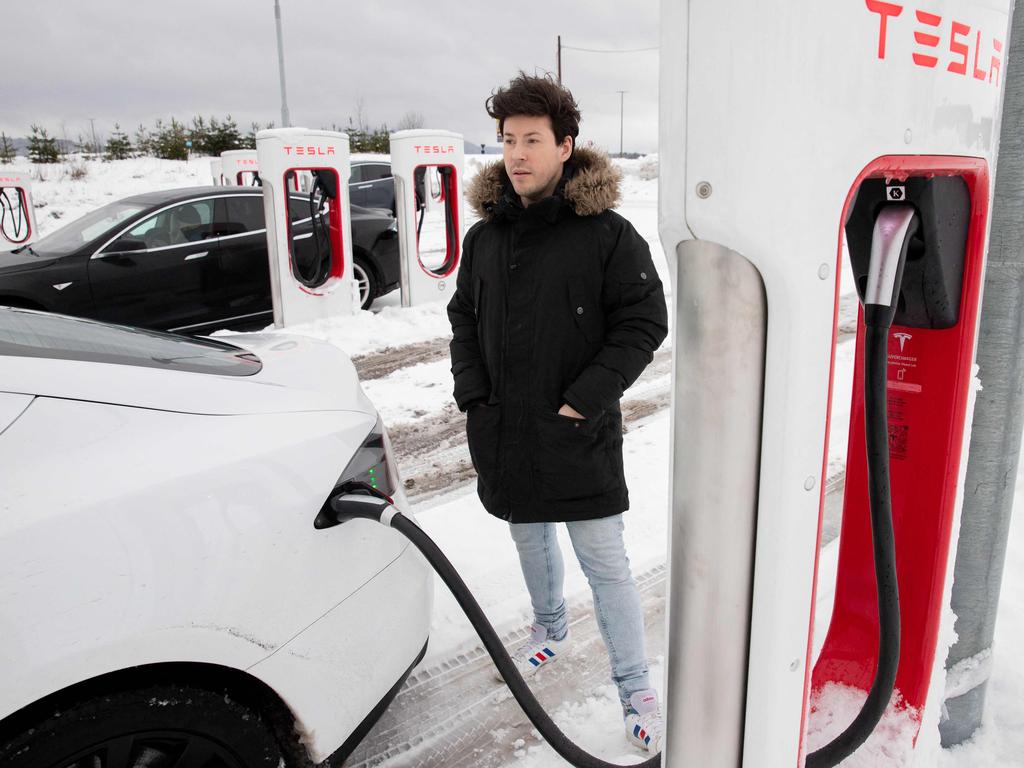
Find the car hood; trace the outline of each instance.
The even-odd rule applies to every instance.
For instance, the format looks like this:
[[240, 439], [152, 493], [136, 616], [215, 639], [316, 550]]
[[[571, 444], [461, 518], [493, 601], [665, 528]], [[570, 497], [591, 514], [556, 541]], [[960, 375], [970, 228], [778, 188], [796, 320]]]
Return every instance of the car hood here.
[[261, 371], [249, 376], [234, 376], [75, 360], [5, 356], [0, 359], [0, 391], [185, 413], [212, 415], [233, 415], [333, 411], [349, 411], [375, 415], [376, 411], [361, 389], [354, 366], [344, 352], [329, 343], [309, 338], [279, 334], [238, 334], [217, 338], [255, 353], [262, 362]]
[[56, 257], [45, 255], [39, 255], [25, 248], [16, 251], [0, 251], [0, 274], [18, 272], [45, 267], [56, 261]]

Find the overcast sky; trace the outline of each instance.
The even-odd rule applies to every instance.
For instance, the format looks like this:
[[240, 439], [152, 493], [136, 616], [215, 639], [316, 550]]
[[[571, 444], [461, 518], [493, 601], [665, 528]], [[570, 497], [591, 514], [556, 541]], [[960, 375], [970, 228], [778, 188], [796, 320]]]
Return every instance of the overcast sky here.
[[[289, 109], [292, 124], [315, 128], [348, 125], [361, 100], [366, 123], [395, 125], [408, 111], [422, 114], [427, 126], [462, 132], [468, 142], [495, 142], [495, 127], [484, 111], [484, 101], [494, 87], [507, 82], [517, 71], [556, 71], [556, 36], [566, 45], [607, 51], [658, 46], [658, 1], [556, 0], [517, 3], [393, 0], [281, 0]], [[92, 117], [98, 134], [106, 136], [117, 121], [130, 135], [141, 122], [151, 126], [157, 118], [232, 115], [245, 131], [252, 121], [281, 123], [273, 0], [37, 0], [5, 3], [3, 17], [5, 57], [9, 73], [0, 89], [0, 128], [10, 136], [25, 137], [36, 122], [58, 137], [88, 137]], [[658, 50], [616, 54], [563, 50], [563, 81], [573, 92], [582, 110], [581, 137], [616, 153], [619, 148], [620, 90], [624, 90], [624, 151], [656, 151]]]

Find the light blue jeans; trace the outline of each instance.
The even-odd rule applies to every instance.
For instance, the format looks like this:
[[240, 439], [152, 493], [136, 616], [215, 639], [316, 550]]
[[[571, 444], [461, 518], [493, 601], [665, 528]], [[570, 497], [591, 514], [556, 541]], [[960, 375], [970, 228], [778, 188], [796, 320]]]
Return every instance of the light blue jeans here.
[[[643, 616], [639, 593], [631, 574], [623, 539], [623, 515], [619, 514], [598, 519], [566, 523], [576, 556], [592, 590], [597, 622], [609, 655], [612, 677], [624, 706], [632, 693], [650, 688], [646, 654]], [[568, 631], [568, 617], [563, 595], [564, 566], [557, 540], [555, 523], [510, 524], [512, 537], [516, 544], [526, 585], [530, 595], [536, 623], [545, 627], [550, 638], [561, 639]]]

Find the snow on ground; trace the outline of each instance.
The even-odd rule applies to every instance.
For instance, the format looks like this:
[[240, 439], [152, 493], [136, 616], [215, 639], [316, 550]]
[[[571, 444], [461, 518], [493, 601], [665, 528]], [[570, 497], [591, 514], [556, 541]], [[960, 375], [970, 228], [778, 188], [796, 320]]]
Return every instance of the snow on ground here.
[[[969, 768], [1024, 765], [1024, 660], [1013, 651], [1024, 630], [1024, 522], [1020, 522], [1024, 464], [1017, 478], [1018, 515], [1011, 529], [984, 725], [969, 744], [942, 753], [939, 768]], [[505, 632], [529, 621], [531, 614], [515, 551], [504, 524], [484, 512], [474, 492], [463, 490], [432, 499], [415, 510], [421, 525], [431, 534], [461, 572], [494, 625]], [[144, 191], [210, 183], [209, 159], [198, 158], [186, 163], [145, 159], [107, 163], [74, 161], [86, 168], [85, 178], [73, 180], [68, 166], [41, 167], [32, 188], [42, 235], [106, 202]], [[641, 572], [665, 561], [667, 510], [669, 418], [664, 411], [634, 426], [625, 437], [625, 462], [632, 506], [626, 517], [626, 537], [634, 572]], [[329, 340], [353, 356], [450, 335], [443, 303], [402, 310], [397, 291], [377, 302], [372, 313], [290, 327], [287, 331]], [[643, 759], [623, 741], [614, 691], [610, 684], [566, 702], [552, 714], [567, 734], [606, 760], [625, 764]], [[417, 409], [436, 410], [450, 403], [451, 384], [447, 361], [407, 367], [367, 385], [367, 391], [390, 421], [411, 418]], [[623, 171], [623, 203], [619, 209], [648, 241], [662, 280], [668, 283], [669, 272], [657, 233], [657, 157], [616, 161]], [[445, 587], [439, 583], [427, 664], [477, 645], [475, 634]], [[854, 345], [847, 341], [837, 351], [832, 431], [828, 453], [830, 474], [844, 465]], [[563, 764], [546, 745], [520, 743], [511, 766], [518, 768], [560, 768]], [[566, 593], [568, 601], [590, 594], [563, 530], [559, 536], [566, 556]], [[479, 170], [483, 159], [471, 156], [466, 161], [467, 179]], [[819, 595], [819, 621], [828, 621], [828, 595]], [[885, 765], [877, 755], [868, 763], [851, 758], [847, 767]], [[834, 568], [834, 546], [822, 554], [823, 569]], [[652, 660], [653, 680], [660, 681], [665, 666], [660, 659]], [[853, 292], [852, 279], [844, 273], [841, 291]]]

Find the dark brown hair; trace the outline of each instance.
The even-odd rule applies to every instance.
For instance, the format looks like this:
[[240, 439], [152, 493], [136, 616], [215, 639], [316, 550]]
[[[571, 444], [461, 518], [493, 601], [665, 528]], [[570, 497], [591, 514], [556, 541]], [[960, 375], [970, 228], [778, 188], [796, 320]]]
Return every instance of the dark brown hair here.
[[488, 114], [499, 122], [499, 131], [503, 131], [505, 118], [516, 116], [549, 116], [556, 142], [560, 144], [567, 135], [572, 137], [574, 150], [579, 130], [580, 114], [578, 106], [570, 91], [557, 82], [550, 74], [543, 76], [530, 76], [521, 71], [506, 87], [498, 88], [487, 100], [485, 105]]

